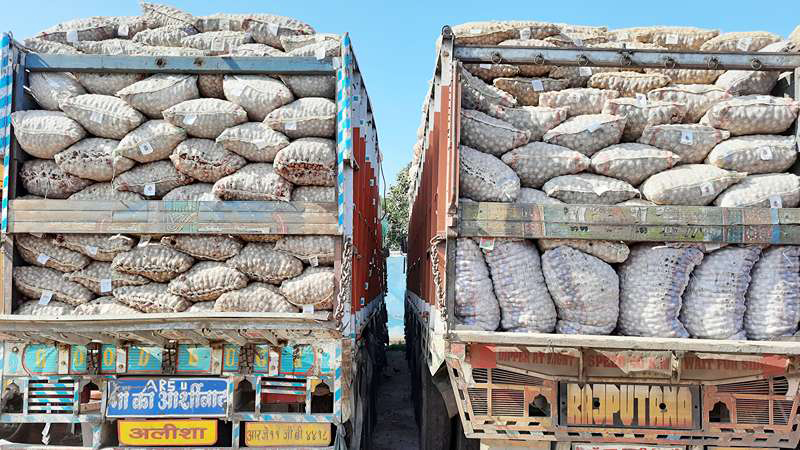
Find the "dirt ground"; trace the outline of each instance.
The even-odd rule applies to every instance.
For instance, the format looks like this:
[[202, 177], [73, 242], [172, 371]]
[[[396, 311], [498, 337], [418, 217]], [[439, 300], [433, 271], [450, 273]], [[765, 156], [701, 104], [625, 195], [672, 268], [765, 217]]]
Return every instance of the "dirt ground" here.
[[387, 359], [388, 365], [379, 392], [377, 403], [377, 421], [373, 436], [373, 444], [371, 448], [375, 450], [410, 450], [418, 448], [418, 433], [411, 401], [411, 390], [409, 373], [404, 351], [400, 350], [387, 351]]

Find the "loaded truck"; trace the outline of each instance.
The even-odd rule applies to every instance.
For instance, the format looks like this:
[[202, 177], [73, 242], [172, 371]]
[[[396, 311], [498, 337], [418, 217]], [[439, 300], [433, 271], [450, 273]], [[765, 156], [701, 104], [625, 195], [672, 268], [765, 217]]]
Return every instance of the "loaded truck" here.
[[[421, 449], [474, 449], [795, 448], [799, 444], [797, 315], [777, 308], [757, 321], [757, 305], [769, 295], [756, 284], [770, 269], [758, 269], [772, 251], [782, 252], [795, 293], [798, 264], [788, 256], [799, 243], [797, 203], [773, 191], [744, 206], [724, 190], [748, 188], [747, 184], [720, 186], [701, 180], [690, 186], [689, 201], [670, 200], [654, 188], [660, 172], [680, 184], [685, 170], [718, 170], [717, 148], [773, 133], [790, 143], [786, 163], [772, 170], [726, 166], [738, 172], [796, 172], [796, 99], [800, 97], [798, 44], [770, 37], [771, 47], [751, 45], [763, 32], [737, 34], [681, 27], [646, 27], [621, 30], [519, 21], [445, 25], [438, 43], [435, 71], [424, 101], [411, 175], [405, 326], [408, 359]], [[735, 125], [735, 106], [753, 99], [794, 109], [778, 129], [745, 130]], [[746, 249], [761, 256], [735, 295], [709, 296], [714, 287], [733, 284], [709, 262]], [[675, 248], [686, 257], [688, 249], [701, 262], [684, 272], [651, 278], [653, 271], [630, 269], [644, 256]], [[615, 151], [655, 152], [670, 148], [669, 162], [656, 170], [634, 162], [613, 174], [597, 156], [612, 145]], [[685, 107], [686, 97], [658, 97], [659, 91], [717, 93], [693, 119], [686, 111], [660, 121], [652, 115], [637, 119], [636, 108]], [[704, 335], [696, 321], [706, 324], [728, 312], [697, 310], [704, 304], [740, 305], [737, 326], [747, 332]], [[513, 289], [503, 289], [505, 276], [492, 254], [513, 244], [528, 249]], [[648, 308], [659, 309], [672, 300], [674, 333], [648, 333]], [[726, 80], [734, 76], [774, 78], [766, 87], [735, 90]], [[623, 134], [590, 149], [604, 135], [603, 123], [628, 119]], [[753, 331], [777, 317], [785, 317], [789, 328], [765, 338]], [[690, 155], [704, 129], [716, 138], [699, 157]], [[673, 128], [676, 144], [646, 138]], [[559, 152], [579, 169], [541, 155], [546, 151]], [[758, 161], [774, 161], [772, 147], [765, 146]], [[513, 315], [527, 304], [529, 321], [514, 329], [524, 318]], [[597, 318], [610, 314], [613, 320], [600, 332]], [[569, 312], [582, 308], [594, 312], [576, 320]], [[580, 291], [596, 281], [598, 286], [587, 300]], [[556, 117], [563, 106], [567, 113], [546, 126], [542, 116]], [[592, 311], [591, 302], [603, 302], [610, 290], [612, 301]], [[615, 104], [631, 107], [623, 114], [608, 109]], [[727, 108], [729, 123], [717, 120], [721, 108]], [[566, 255], [580, 254], [580, 264], [569, 263]], [[479, 271], [467, 265], [466, 258], [478, 259]], [[608, 200], [609, 191], [632, 193]], [[527, 119], [514, 121], [511, 112], [517, 112]], [[595, 267], [608, 267], [607, 279]], [[552, 275], [567, 266], [562, 278]], [[621, 159], [611, 153], [605, 162]]]
[[[375, 419], [372, 401], [388, 342], [384, 298], [386, 287], [379, 190], [381, 157], [370, 100], [348, 35], [326, 35], [324, 50], [276, 57], [242, 30], [242, 14], [204, 20], [206, 30], [193, 36], [211, 35], [207, 51], [173, 47], [146, 47], [132, 38], [136, 21], [64, 25], [23, 44], [2, 33], [3, 243], [3, 295], [0, 314], [1, 418], [5, 448], [39, 448], [51, 444], [88, 448], [216, 447], [367, 448]], [[134, 142], [136, 168], [160, 163], [155, 178], [142, 171], [124, 181], [125, 172], [88, 180], [72, 174], [91, 165], [98, 151], [87, 150], [74, 168], [63, 171], [49, 155], [33, 155], [26, 115], [17, 112], [45, 109], [40, 89], [49, 83], [55, 96], [77, 89], [66, 101], [95, 100], [93, 114], [76, 120], [63, 101], [44, 114], [80, 131], [63, 153], [94, 134], [99, 140], [127, 113], [138, 125], [175, 129], [184, 141], [156, 158], [169, 138], [158, 132]], [[166, 94], [166, 103], [211, 101], [233, 112], [244, 105], [237, 122], [260, 122], [257, 103], [283, 96], [271, 109], [307, 99], [331, 105], [315, 138], [305, 138], [303, 113], [270, 129], [261, 123], [245, 123], [255, 135], [214, 141], [225, 115], [204, 123], [202, 107], [173, 128], [167, 108], [145, 97], [136, 109], [160, 108], [149, 121], [123, 104], [86, 79], [109, 81], [187, 80], [190, 94], [177, 100]], [[281, 148], [308, 139], [326, 142], [324, 157], [309, 162], [294, 154], [304, 176], [322, 176], [325, 182], [315, 184], [278, 177], [281, 155], [264, 156], [277, 136]], [[290, 19], [259, 15], [262, 32], [277, 47], [277, 35], [310, 35]], [[138, 28], [139, 33], [170, 20], [189, 21], [189, 14], [160, 5], [144, 4], [146, 19], [157, 21]], [[241, 87], [211, 100], [201, 81], [223, 84], [250, 79]], [[304, 91], [300, 85], [284, 86], [281, 80], [321, 82], [326, 93]], [[291, 284], [313, 275], [330, 277], [292, 291]], [[163, 254], [162, 262], [138, 263], [125, 257]], [[169, 177], [188, 189], [169, 196]], [[105, 43], [116, 49], [111, 55], [85, 47]], [[220, 179], [217, 165], [240, 161]], [[217, 188], [254, 165], [254, 174]], [[33, 163], [50, 167], [36, 175], [26, 171]], [[185, 261], [182, 268], [163, 266], [164, 261]], [[112, 149], [99, 158], [116, 158], [119, 151]], [[188, 179], [174, 172], [173, 163], [181, 166]], [[176, 158], [187, 142], [196, 147]], [[242, 44], [257, 53], [233, 51]], [[250, 246], [252, 260], [242, 262]], [[75, 80], [86, 82], [88, 93]]]

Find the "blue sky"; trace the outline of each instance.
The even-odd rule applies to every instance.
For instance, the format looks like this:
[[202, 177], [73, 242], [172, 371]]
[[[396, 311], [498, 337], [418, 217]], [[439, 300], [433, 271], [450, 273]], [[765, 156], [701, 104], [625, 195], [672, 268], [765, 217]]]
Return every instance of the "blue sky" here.
[[[387, 182], [392, 183], [398, 170], [410, 160], [423, 96], [433, 69], [435, 40], [443, 25], [490, 19], [527, 19], [590, 25], [605, 25], [613, 28], [649, 25], [681, 25], [716, 28], [726, 31], [771, 31], [786, 37], [800, 22], [797, 10], [798, 0], [743, 1], [739, 0], [724, 1], [682, 0], [654, 1], [641, 0], [607, 1], [523, 1], [511, 0], [495, 1], [445, 0], [425, 2], [403, 1], [336, 1], [310, 0], [280, 1], [231, 0], [221, 1], [173, 0], [167, 2], [199, 16], [219, 12], [268, 12], [300, 18], [323, 32], [350, 33], [375, 111]], [[27, 37], [42, 29], [68, 19], [98, 15], [135, 15], [139, 13], [138, 1], [130, 0], [27, 0], [5, 3], [0, 20], [0, 29], [12, 31], [18, 39]]]

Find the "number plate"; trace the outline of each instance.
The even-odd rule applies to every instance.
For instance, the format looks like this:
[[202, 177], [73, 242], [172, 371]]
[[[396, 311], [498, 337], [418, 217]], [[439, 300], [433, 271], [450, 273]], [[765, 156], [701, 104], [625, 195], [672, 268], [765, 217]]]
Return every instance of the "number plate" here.
[[331, 444], [331, 424], [327, 423], [282, 423], [248, 422], [245, 426], [245, 443], [248, 447], [273, 446], [326, 446]]
[[165, 416], [182, 417], [225, 417], [228, 403], [228, 380], [213, 378], [126, 378], [109, 381], [107, 416], [112, 417], [161, 417]]
[[191, 446], [212, 445], [217, 442], [217, 420], [119, 420], [118, 425], [118, 435], [120, 445], [135, 446]]

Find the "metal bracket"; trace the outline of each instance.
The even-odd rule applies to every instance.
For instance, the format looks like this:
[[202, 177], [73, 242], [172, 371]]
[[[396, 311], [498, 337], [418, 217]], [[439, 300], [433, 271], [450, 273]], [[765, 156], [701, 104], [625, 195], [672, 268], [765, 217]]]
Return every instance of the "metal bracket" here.
[[171, 375], [175, 374], [177, 368], [178, 358], [178, 343], [175, 341], [170, 341], [163, 346], [162, 355], [162, 372], [166, 375]]

